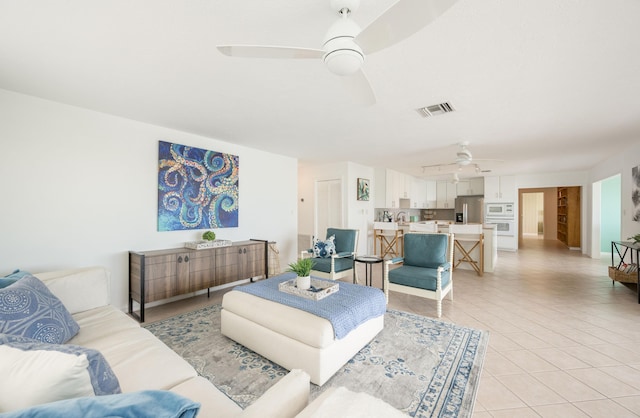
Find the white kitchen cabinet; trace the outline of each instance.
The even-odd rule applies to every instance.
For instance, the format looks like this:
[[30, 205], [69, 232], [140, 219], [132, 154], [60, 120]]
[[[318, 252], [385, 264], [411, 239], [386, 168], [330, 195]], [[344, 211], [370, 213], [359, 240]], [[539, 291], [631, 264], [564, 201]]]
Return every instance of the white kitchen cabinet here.
[[492, 176], [488, 177], [485, 177], [484, 181], [485, 189], [484, 194], [486, 202], [515, 202], [516, 196], [516, 185], [514, 176]]
[[432, 209], [437, 207], [437, 182], [433, 180], [426, 180], [426, 204], [424, 208]]
[[399, 172], [394, 172], [396, 188], [395, 192], [399, 199], [406, 199], [411, 198], [411, 194], [412, 182], [413, 177]]
[[391, 169], [376, 169], [376, 183], [380, 185], [376, 189], [376, 206], [383, 208], [399, 208], [399, 199], [406, 199], [410, 198], [411, 190], [411, 180], [413, 177], [409, 176]]
[[484, 194], [486, 202], [493, 202], [499, 200], [500, 188], [500, 180], [499, 176], [486, 176], [485, 179], [485, 192]]
[[457, 196], [469, 196], [484, 195], [484, 177], [479, 177], [477, 178], [473, 178], [461, 180], [457, 183], [456, 188]]
[[412, 177], [411, 178], [411, 188], [410, 192], [411, 204], [411, 208], [427, 208], [427, 182], [424, 180]]
[[466, 179], [464, 180], [460, 180], [456, 185], [456, 192], [457, 196], [462, 196], [469, 195], [468, 191], [470, 186], [469, 185], [469, 181], [470, 180]]
[[436, 207], [442, 209], [451, 209], [455, 208], [455, 199], [457, 196], [456, 185], [448, 181], [437, 181], [436, 199], [437, 197]]
[[399, 197], [396, 192], [398, 186], [398, 182], [396, 172], [392, 170], [386, 169], [386, 187], [385, 208], [399, 208]]
[[387, 205], [384, 207], [391, 208], [399, 208], [399, 198], [407, 198], [408, 194], [406, 191], [405, 175], [394, 170], [386, 169], [386, 182], [387, 186], [386, 191], [386, 201]]

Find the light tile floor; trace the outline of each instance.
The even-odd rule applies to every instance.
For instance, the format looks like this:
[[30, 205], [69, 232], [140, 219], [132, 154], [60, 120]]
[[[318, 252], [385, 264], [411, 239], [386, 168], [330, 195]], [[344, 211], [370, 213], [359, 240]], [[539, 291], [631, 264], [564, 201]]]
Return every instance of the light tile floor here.
[[[470, 270], [457, 269], [454, 273], [454, 301], [444, 301], [442, 320], [489, 331], [490, 339], [474, 412], [475, 418], [531, 417], [640, 417], [640, 311], [635, 286], [627, 287], [618, 283], [613, 286], [607, 275], [608, 258], [592, 259], [565, 248], [558, 242], [526, 238], [519, 252], [500, 252], [496, 271], [480, 277]], [[221, 301], [224, 291], [213, 292], [209, 300], [205, 295], [149, 309], [146, 314], [149, 322]], [[427, 316], [435, 316], [435, 302], [392, 292], [388, 307]], [[374, 265], [374, 285], [381, 286], [381, 267]]]

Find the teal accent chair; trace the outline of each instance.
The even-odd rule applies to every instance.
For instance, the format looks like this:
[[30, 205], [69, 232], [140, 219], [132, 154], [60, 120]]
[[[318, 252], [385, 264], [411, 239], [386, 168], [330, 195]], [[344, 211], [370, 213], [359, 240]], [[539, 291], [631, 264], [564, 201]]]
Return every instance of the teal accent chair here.
[[[453, 300], [453, 285], [452, 274], [454, 239], [453, 234], [441, 233], [406, 233], [404, 237], [404, 256], [385, 261], [384, 272], [384, 287], [387, 300], [389, 290], [419, 296], [430, 299], [435, 300], [437, 305], [437, 317], [441, 317], [442, 311], [442, 300], [448, 293], [451, 300]], [[390, 266], [402, 264], [398, 267], [390, 270]]]
[[332, 256], [327, 258], [313, 257], [313, 249], [303, 251], [301, 257], [304, 258], [311, 255], [314, 261], [314, 265], [310, 275], [335, 280], [345, 277], [353, 278], [354, 261], [356, 253], [359, 231], [355, 229], [350, 229], [328, 228], [326, 236], [327, 240], [331, 235], [335, 236], [335, 241], [336, 253]]

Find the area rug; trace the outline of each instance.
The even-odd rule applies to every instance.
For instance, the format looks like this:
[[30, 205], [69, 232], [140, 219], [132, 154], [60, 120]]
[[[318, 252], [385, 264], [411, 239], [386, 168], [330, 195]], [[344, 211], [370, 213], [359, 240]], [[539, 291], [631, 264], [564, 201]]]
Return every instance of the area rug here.
[[[381, 399], [407, 414], [416, 417], [471, 417], [483, 361], [488, 342], [488, 332], [467, 328], [421, 316], [389, 309], [385, 315], [384, 329], [327, 382], [321, 387], [311, 384], [312, 400], [329, 387], [344, 386], [356, 392], [364, 392]], [[259, 397], [288, 371], [224, 336], [220, 332], [220, 304], [201, 309], [144, 326], [190, 363], [196, 370], [244, 409]]]

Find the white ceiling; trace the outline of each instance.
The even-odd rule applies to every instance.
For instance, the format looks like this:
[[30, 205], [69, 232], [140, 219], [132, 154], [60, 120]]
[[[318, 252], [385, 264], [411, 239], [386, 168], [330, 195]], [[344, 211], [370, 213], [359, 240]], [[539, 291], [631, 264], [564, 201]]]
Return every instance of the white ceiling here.
[[[481, 163], [480, 168], [503, 174], [584, 170], [640, 140], [640, 0], [461, 0], [429, 26], [395, 46], [368, 56], [363, 67], [377, 95], [377, 105], [361, 106], [320, 61], [231, 58], [218, 53], [217, 44], [262, 44], [320, 48], [325, 31], [336, 17], [327, 0], [106, 0], [0, 0], [0, 84], [1, 88], [299, 158], [311, 162], [349, 161], [422, 175], [421, 166], [455, 161], [456, 143], [468, 140], [475, 159], [502, 159], [502, 163]], [[392, 4], [395, 0], [364, 0], [353, 17], [363, 28]], [[415, 108], [450, 101], [456, 112], [428, 119], [420, 117]]]

